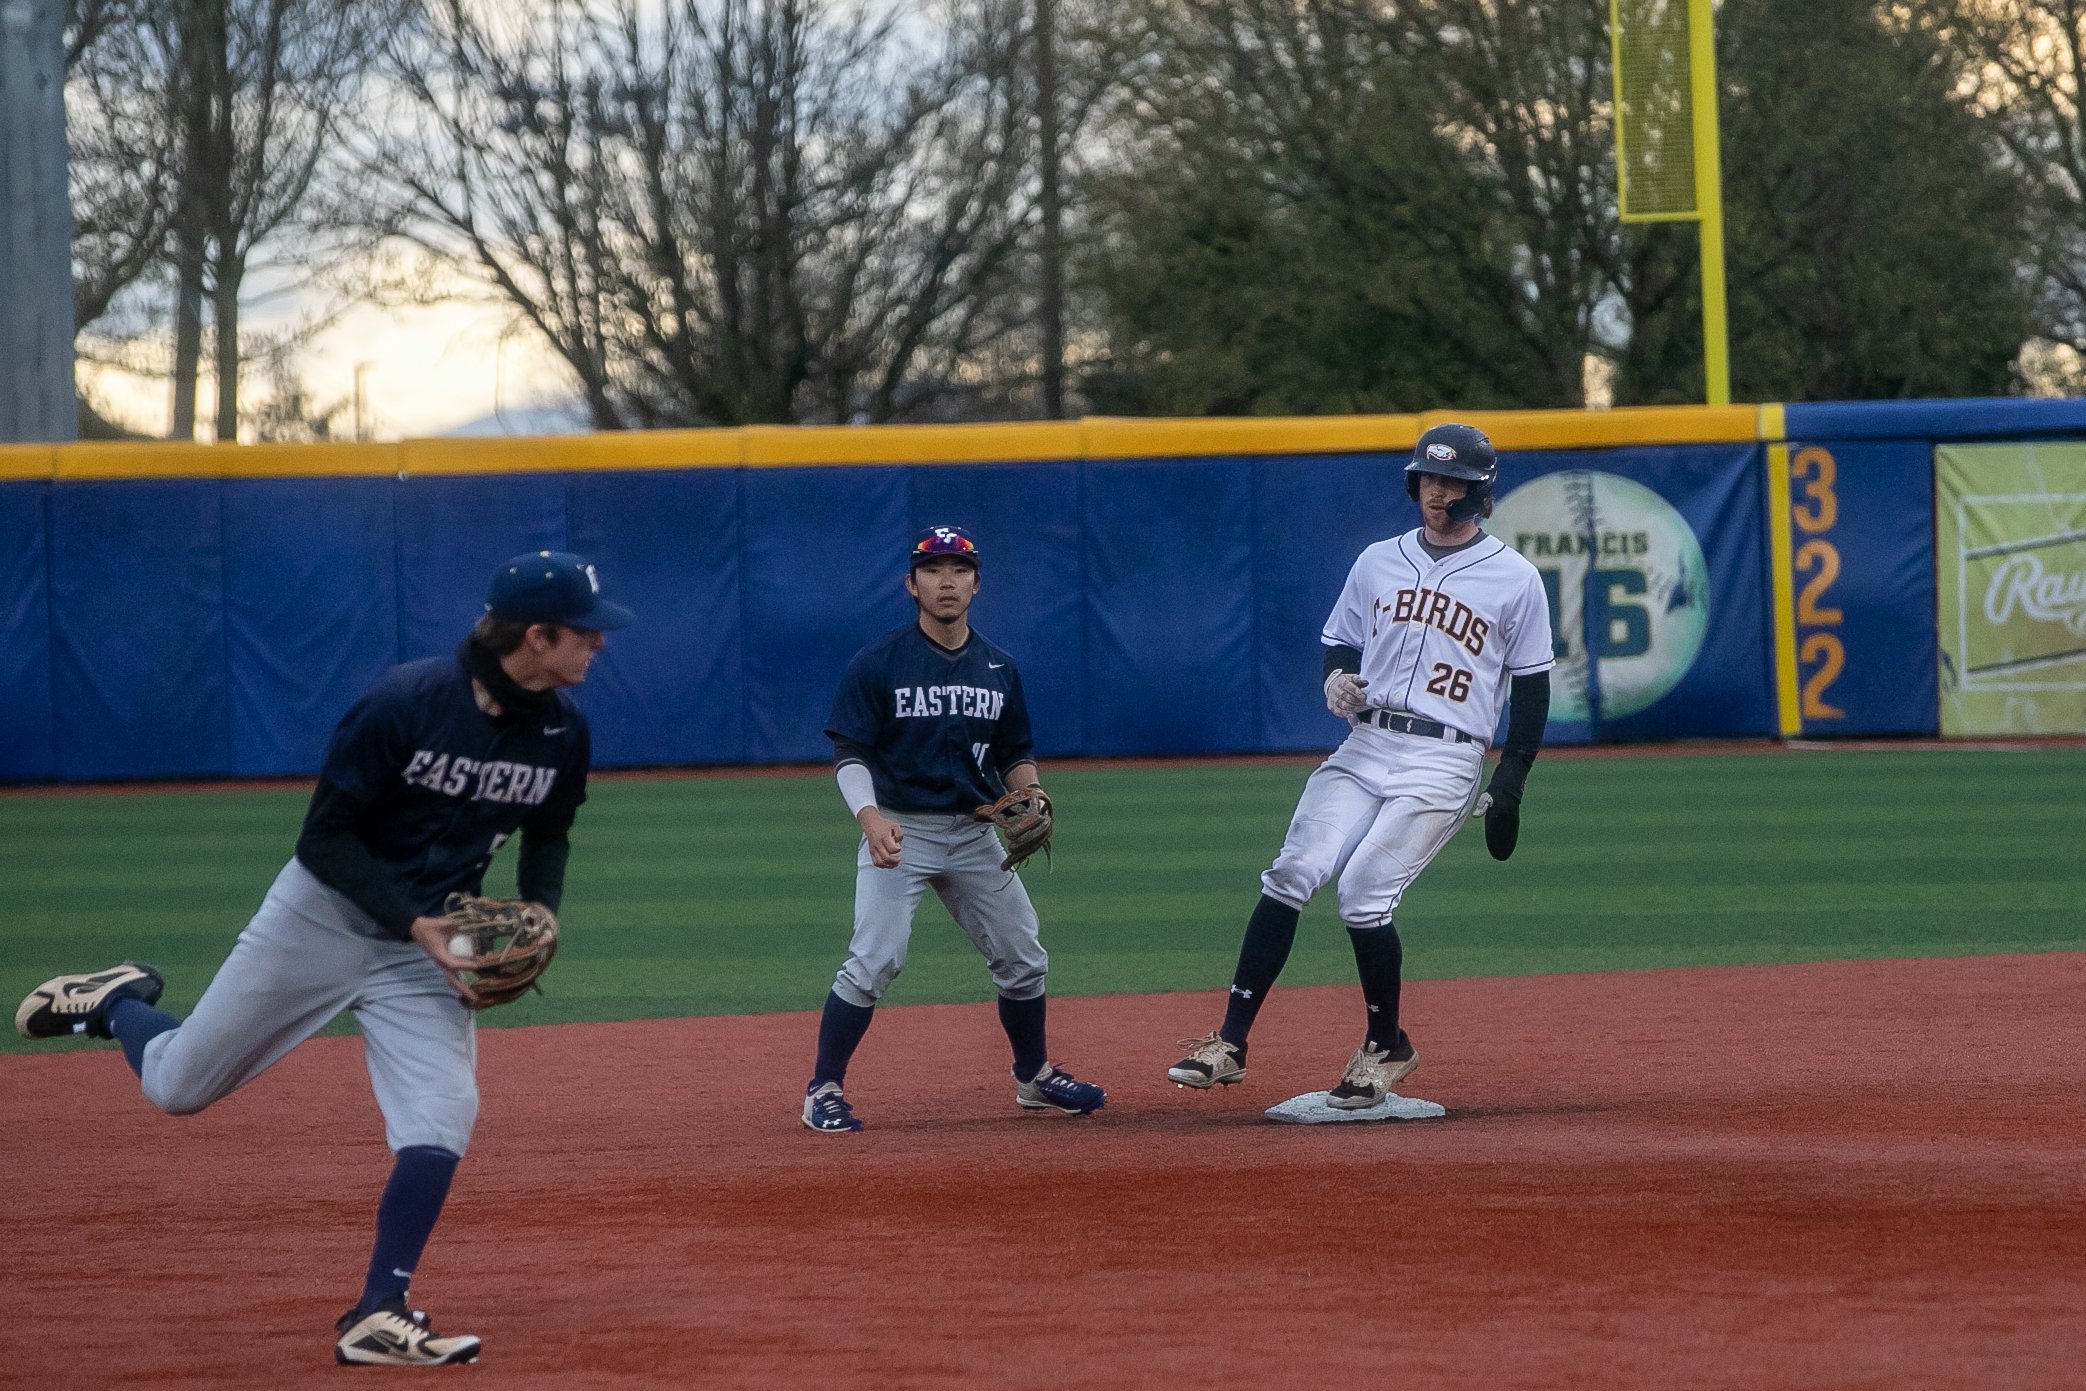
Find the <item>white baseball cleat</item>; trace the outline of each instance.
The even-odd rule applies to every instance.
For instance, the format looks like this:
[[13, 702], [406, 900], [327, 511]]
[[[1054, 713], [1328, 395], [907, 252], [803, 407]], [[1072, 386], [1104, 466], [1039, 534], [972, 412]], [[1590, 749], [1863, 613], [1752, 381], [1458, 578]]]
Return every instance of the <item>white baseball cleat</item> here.
[[336, 1360], [343, 1365], [432, 1366], [473, 1362], [478, 1358], [482, 1340], [471, 1335], [444, 1337], [432, 1331], [425, 1312], [407, 1309], [404, 1298], [388, 1301], [360, 1319], [352, 1309], [337, 1322]]

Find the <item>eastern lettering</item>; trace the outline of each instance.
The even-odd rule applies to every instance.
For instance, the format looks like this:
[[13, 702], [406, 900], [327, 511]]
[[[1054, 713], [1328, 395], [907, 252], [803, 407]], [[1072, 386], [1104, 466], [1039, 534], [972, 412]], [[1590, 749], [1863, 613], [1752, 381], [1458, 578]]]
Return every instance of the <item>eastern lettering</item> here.
[[406, 783], [448, 796], [468, 796], [468, 800], [539, 805], [547, 800], [557, 779], [557, 768], [497, 760], [478, 761], [463, 756], [418, 749], [401, 772]]
[[893, 717], [898, 719], [927, 718], [951, 715], [998, 720], [1004, 707], [1005, 693], [995, 689], [956, 684], [920, 687], [898, 687], [893, 689]]

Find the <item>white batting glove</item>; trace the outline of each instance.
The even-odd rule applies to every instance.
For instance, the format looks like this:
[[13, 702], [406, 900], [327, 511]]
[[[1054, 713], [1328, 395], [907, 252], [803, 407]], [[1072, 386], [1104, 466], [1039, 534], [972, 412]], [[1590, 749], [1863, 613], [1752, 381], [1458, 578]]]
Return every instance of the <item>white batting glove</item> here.
[[1345, 671], [1334, 671], [1326, 678], [1323, 688], [1327, 707], [1332, 714], [1344, 718], [1350, 718], [1366, 707], [1366, 682], [1353, 673]]

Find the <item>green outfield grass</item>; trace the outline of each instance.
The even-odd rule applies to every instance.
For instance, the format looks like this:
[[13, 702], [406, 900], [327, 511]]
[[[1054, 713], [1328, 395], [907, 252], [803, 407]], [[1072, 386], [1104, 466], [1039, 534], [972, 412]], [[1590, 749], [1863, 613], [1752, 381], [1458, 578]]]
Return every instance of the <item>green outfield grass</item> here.
[[[1520, 852], [1505, 866], [1490, 861], [1474, 828], [1454, 840], [1409, 895], [1399, 915], [1409, 977], [1432, 978], [1718, 964], [2086, 949], [2086, 871], [2079, 851], [2086, 748], [1990, 752], [1938, 749], [1544, 760], [1532, 779]], [[501, 1024], [810, 1009], [820, 1003], [849, 935], [855, 833], [828, 776], [598, 781], [577, 827], [564, 915], [568, 935], [546, 994], [488, 1017]], [[174, 1011], [191, 1005], [293, 844], [305, 794], [276, 790], [0, 797], [0, 997], [12, 1003], [44, 976], [135, 956], [164, 968]], [[1221, 763], [1138, 768], [1068, 765], [1045, 773], [1062, 815], [1055, 865], [1026, 875], [1044, 920], [1055, 994], [1215, 989], [1227, 980], [1244, 920], [1310, 766]], [[982, 964], [930, 898], [892, 1003], [990, 999]], [[1328, 901], [1309, 910], [1284, 984], [1349, 981], [1353, 962]], [[511, 892], [511, 866], [504, 855], [487, 887]], [[0, 1051], [26, 1047], [7, 1030]]]

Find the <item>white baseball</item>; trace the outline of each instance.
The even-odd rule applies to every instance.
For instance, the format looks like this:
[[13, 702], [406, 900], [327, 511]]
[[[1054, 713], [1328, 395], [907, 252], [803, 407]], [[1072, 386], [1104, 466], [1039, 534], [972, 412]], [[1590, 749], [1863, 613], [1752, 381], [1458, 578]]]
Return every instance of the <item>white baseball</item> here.
[[476, 956], [476, 945], [473, 937], [466, 933], [458, 933], [451, 937], [448, 944], [451, 955], [468, 961]]

